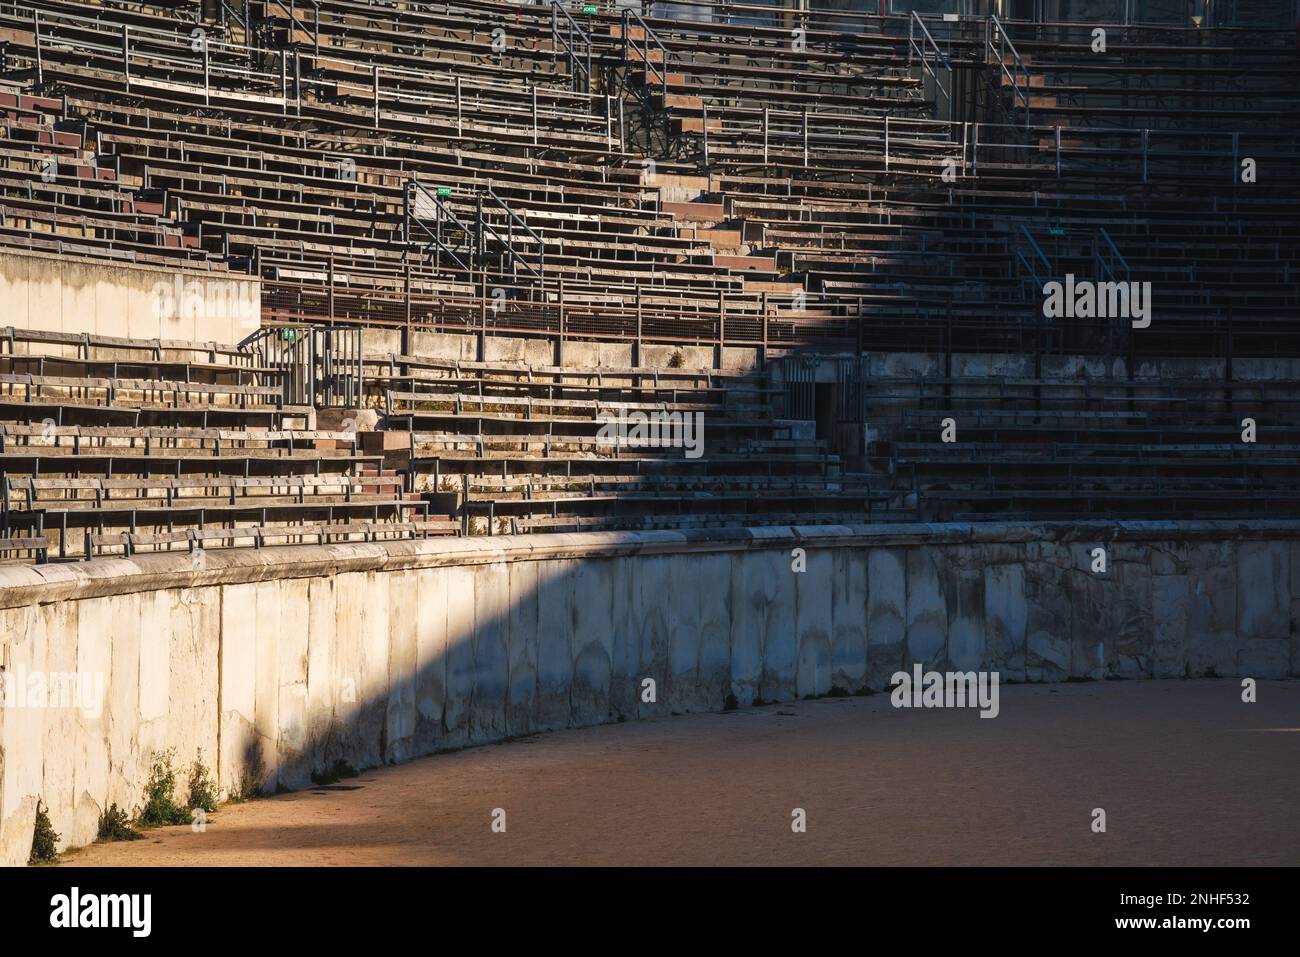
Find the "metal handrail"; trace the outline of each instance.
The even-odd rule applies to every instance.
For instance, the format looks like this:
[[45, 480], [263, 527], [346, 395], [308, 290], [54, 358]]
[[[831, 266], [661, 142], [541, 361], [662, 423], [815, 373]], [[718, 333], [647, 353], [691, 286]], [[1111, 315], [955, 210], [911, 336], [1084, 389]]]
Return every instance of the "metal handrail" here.
[[[1000, 70], [1011, 82], [1014, 96], [1018, 100], [1023, 101], [1026, 115], [1026, 126], [1029, 126], [1030, 100], [1029, 95], [1031, 75], [1000, 20], [994, 14], [990, 13], [986, 22], [986, 34], [985, 41], [986, 53], [993, 54]], [[1010, 52], [1019, 73], [1013, 74], [1007, 67], [1005, 61], [1005, 52]], [[1023, 74], [1025, 82], [1025, 91], [1021, 90], [1019, 83], [1019, 74]], [[995, 28], [997, 32], [998, 43], [995, 48], [992, 35]]]
[[[590, 93], [592, 82], [592, 43], [590, 35], [576, 22], [558, 0], [551, 0], [552, 16], [552, 35], [555, 40], [563, 45], [569, 62], [571, 79], [576, 81], [578, 68], [582, 69], [584, 91]], [[573, 42], [575, 34], [586, 47], [585, 62]], [[560, 14], [567, 22], [569, 36], [565, 37], [560, 28]]]
[[[319, 33], [320, 15], [320, 5], [319, 0], [305, 0], [315, 8], [315, 15], [314, 28], [310, 30], [298, 19], [295, 10], [295, 0], [288, 0], [287, 10], [291, 25], [291, 33], [293, 26], [301, 25], [303, 32], [312, 34], [314, 53], [319, 56], [320, 49], [320, 37]], [[285, 9], [282, 4], [280, 9]]]
[[[441, 220], [444, 215], [454, 225], [462, 231], [468, 244], [474, 231], [466, 224], [434, 193], [415, 180], [409, 180], [407, 185], [405, 217], [406, 233], [403, 240], [411, 242], [409, 226], [414, 223], [431, 239], [440, 252], [446, 252], [462, 270], [472, 274], [472, 267], [465, 262], [453, 247], [442, 240], [441, 233]], [[436, 210], [435, 230], [431, 230], [415, 213], [411, 198], [416, 192], [431, 200]]]
[[[643, 29], [645, 35], [642, 48], [643, 60], [647, 69], [658, 75], [660, 81], [666, 88], [669, 62], [669, 52], [658, 35], [640, 14], [630, 8], [624, 8], [622, 12], [623, 16], [623, 39], [625, 47], [624, 57], [626, 61], [626, 48], [630, 43], [635, 50], [635, 45], [629, 36], [632, 19]], [[650, 58], [651, 42], [661, 51], [663, 59], [662, 69], [655, 66]]]
[[[1045, 267], [1047, 277], [1052, 274], [1053, 265], [1042, 248], [1034, 238], [1025, 224], [1021, 224], [1019, 228], [1022, 235], [1028, 242], [1032, 250]], [[1022, 251], [1017, 249], [1016, 253], [1021, 262], [1027, 267], [1033, 279], [1041, 288], [1044, 284], [1044, 280], [1040, 277], [1037, 269], [1032, 261], [1026, 258]]]
[[[509, 221], [518, 226], [530, 236], [539, 246], [540, 264], [544, 271], [545, 246], [542, 237], [524, 222], [495, 192], [489, 184], [481, 193], [497, 205], [506, 215]], [[484, 219], [480, 226], [490, 231], [494, 237], [504, 244], [512, 260], [522, 265], [539, 280], [543, 280], [543, 273], [535, 268], [515, 251], [512, 239], [502, 237], [495, 227]]]
[[[1112, 265], [1112, 261], [1122, 269], [1124, 275], [1128, 275], [1131, 271], [1130, 266], [1105, 228], [1099, 225], [1098, 231], [1104, 245], [1097, 249], [1096, 258], [1099, 270], [1112, 280], [1117, 280], [1120, 276]], [[1102, 255], [1105, 247], [1109, 247], [1110, 255]]]
[[[441, 225], [443, 218], [464, 234], [468, 246], [473, 249], [473, 238], [489, 234], [503, 245], [510, 263], [520, 266], [540, 281], [544, 281], [545, 246], [543, 238], [520, 217], [489, 185], [476, 192], [479, 206], [476, 227], [464, 222], [441, 198], [414, 179], [408, 181], [406, 196], [405, 241], [411, 242], [411, 225], [415, 226], [430, 239], [440, 252], [444, 252], [464, 271], [472, 275], [475, 270], [461, 256], [458, 250], [443, 240]], [[539, 248], [539, 268], [533, 266], [515, 249], [512, 235], [505, 235], [482, 215], [482, 204], [484, 199], [503, 212], [512, 226], [516, 226], [535, 241]], [[436, 214], [435, 229], [431, 230], [416, 212], [412, 198], [417, 195], [427, 199], [433, 206]], [[487, 272], [485, 265], [480, 263], [480, 272], [486, 278]]]
[[[951, 107], [952, 66], [917, 13], [912, 11], [909, 19], [908, 54], [910, 67], [913, 51], [917, 54], [924, 70], [931, 76], [937, 90], [942, 93], [950, 111]], [[947, 70], [949, 79], [949, 89], [945, 89], [936, 70], [930, 66], [928, 49], [932, 49], [936, 62], [941, 64]], [[923, 39], [921, 45], [916, 41], [915, 30], [919, 26]]]

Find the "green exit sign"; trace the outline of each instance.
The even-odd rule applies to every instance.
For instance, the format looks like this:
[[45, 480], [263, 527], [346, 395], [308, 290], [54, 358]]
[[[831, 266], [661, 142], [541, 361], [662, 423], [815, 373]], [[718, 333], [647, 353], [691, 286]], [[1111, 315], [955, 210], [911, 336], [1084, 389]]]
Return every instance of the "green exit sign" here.
[[449, 197], [451, 193], [451, 188], [446, 186], [442, 186], [437, 188], [437, 197]]
[[597, 6], [593, 5], [584, 5], [582, 9], [582, 13], [589, 15], [593, 15], [597, 13]]
[[1060, 227], [1052, 227], [1049, 231], [1051, 236], [1065, 236], [1065, 229]]

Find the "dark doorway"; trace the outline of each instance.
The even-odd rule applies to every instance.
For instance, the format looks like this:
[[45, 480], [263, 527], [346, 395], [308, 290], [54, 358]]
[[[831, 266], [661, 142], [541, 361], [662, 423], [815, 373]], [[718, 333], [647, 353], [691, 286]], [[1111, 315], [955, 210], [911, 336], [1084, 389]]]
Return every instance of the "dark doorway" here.
[[831, 440], [834, 435], [837, 422], [839, 405], [838, 396], [839, 385], [835, 383], [815, 383], [815, 433], [817, 440]]

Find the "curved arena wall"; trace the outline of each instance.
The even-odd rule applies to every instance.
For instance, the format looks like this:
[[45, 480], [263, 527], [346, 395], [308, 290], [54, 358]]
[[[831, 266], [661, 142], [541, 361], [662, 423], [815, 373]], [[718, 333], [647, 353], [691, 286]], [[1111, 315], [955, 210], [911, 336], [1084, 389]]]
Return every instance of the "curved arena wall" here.
[[[894, 672], [920, 661], [927, 669], [999, 671], [1002, 681], [1237, 675], [1280, 677], [1300, 673], [1300, 522], [1204, 524], [884, 525], [501, 537], [211, 551], [202, 556], [155, 554], [74, 564], [0, 567], [0, 694], [0, 862], [21, 865], [29, 853], [37, 799], [45, 803], [64, 847], [91, 842], [104, 806], [138, 807], [152, 756], [172, 748], [183, 768], [201, 751], [225, 796], [252, 779], [268, 790], [307, 786], [313, 772], [342, 760], [365, 767], [541, 730], [752, 703], [885, 688]], [[17, 687], [33, 675], [99, 677], [101, 708], [36, 706]], [[1106, 549], [1107, 570], [1092, 572], [1097, 547]], [[646, 677], [656, 684], [656, 701], [642, 700]]]

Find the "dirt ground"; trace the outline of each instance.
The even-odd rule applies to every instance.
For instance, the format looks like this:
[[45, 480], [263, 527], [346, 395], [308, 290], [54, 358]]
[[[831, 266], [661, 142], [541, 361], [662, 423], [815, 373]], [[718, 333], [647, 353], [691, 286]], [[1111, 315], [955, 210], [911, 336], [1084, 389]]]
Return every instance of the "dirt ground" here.
[[[200, 834], [186, 827], [150, 832], [146, 840], [88, 847], [65, 856], [66, 865], [801, 865], [1300, 864], [1300, 682], [1260, 682], [1257, 704], [1241, 703], [1239, 682], [1224, 680], [1003, 686], [1000, 716], [990, 721], [973, 710], [895, 710], [885, 694], [771, 706], [726, 714], [681, 716], [551, 733], [371, 771], [329, 788], [288, 794], [221, 809]], [[1093, 808], [1106, 810], [1106, 834], [1092, 832]], [[806, 833], [791, 830], [794, 808], [806, 810]], [[490, 828], [495, 808], [506, 811], [506, 833]]]

